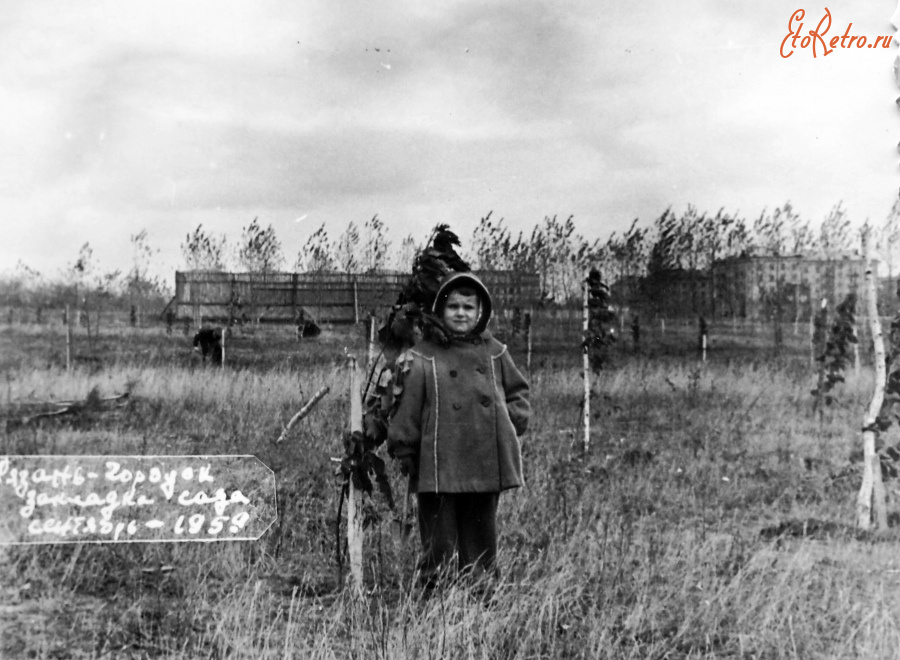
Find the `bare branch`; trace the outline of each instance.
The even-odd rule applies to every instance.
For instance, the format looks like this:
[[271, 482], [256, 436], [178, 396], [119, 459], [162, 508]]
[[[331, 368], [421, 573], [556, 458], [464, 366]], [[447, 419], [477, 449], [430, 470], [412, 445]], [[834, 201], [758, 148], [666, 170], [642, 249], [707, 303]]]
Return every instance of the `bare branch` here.
[[292, 427], [306, 416], [311, 410], [330, 390], [330, 386], [325, 386], [318, 391], [291, 419], [286, 426], [279, 437], [273, 442], [277, 444], [281, 443], [285, 438]]

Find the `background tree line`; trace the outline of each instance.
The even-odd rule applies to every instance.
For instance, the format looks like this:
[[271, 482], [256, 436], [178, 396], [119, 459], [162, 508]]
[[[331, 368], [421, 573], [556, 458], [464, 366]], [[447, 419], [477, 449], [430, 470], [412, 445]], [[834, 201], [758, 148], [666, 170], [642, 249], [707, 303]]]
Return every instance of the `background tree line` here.
[[690, 204], [680, 215], [669, 208], [647, 225], [636, 218], [624, 232], [614, 232], [605, 240], [589, 240], [576, 233], [572, 218], [546, 217], [530, 231], [511, 232], [502, 219], [493, 220], [491, 212], [481, 219], [470, 244], [473, 267], [485, 269], [507, 269], [538, 273], [544, 298], [557, 303], [578, 302], [584, 272], [590, 267], [599, 267], [606, 282], [614, 286], [618, 303], [642, 298], [650, 304], [666, 289], [661, 285], [675, 274], [698, 278], [711, 274], [713, 262], [734, 257], [803, 255], [834, 259], [849, 253], [859, 254], [861, 231], [867, 227], [873, 230], [879, 244], [879, 253], [893, 273], [893, 257], [900, 239], [900, 204], [896, 204], [880, 226], [852, 224], [842, 204], [838, 202], [819, 223], [802, 217], [787, 202], [771, 210], [765, 209], [753, 220], [722, 208], [714, 213], [702, 212]]
[[103, 268], [96, 258], [89, 242], [82, 244], [74, 260], [66, 264], [55, 275], [43, 273], [19, 261], [13, 272], [0, 278], [0, 305], [6, 307], [9, 320], [13, 319], [14, 309], [27, 310], [34, 315], [30, 320], [43, 322], [43, 316], [53, 310], [67, 309], [74, 323], [85, 327], [89, 335], [100, 326], [105, 314], [114, 313], [127, 314], [133, 325], [142, 324], [147, 314], [156, 315], [170, 297], [168, 283], [152, 273], [151, 265], [159, 250], [152, 247], [146, 229], [129, 236], [132, 256], [131, 265], [127, 270]]
[[[546, 216], [529, 230], [514, 231], [490, 212], [481, 218], [468, 241], [463, 237], [463, 256], [474, 269], [496, 269], [539, 274], [543, 302], [561, 304], [579, 301], [584, 271], [595, 266], [614, 289], [618, 303], [643, 298], [651, 304], [662, 283], [676, 271], [688, 277], [702, 277], [717, 260], [742, 256], [812, 254], [831, 259], [858, 249], [861, 225], [853, 225], [839, 202], [818, 222], [801, 217], [788, 202], [772, 210], [765, 209], [752, 220], [721, 208], [714, 213], [702, 212], [691, 204], [680, 214], [669, 208], [647, 224], [635, 218], [625, 231], [611, 233], [606, 239], [588, 239], [577, 232], [573, 217]], [[180, 246], [185, 269], [260, 272], [282, 271], [362, 273], [389, 270], [407, 272], [417, 251], [429, 238], [408, 235], [395, 244], [390, 237], [385, 222], [376, 215], [360, 225], [352, 221], [339, 233], [331, 234], [323, 222], [293, 255], [287, 254], [272, 225], [263, 226], [256, 217], [244, 227], [237, 241], [209, 232], [201, 224], [186, 234]], [[152, 275], [151, 265], [159, 250], [152, 248], [146, 229], [130, 237], [133, 264], [127, 271], [103, 269], [94, 257], [90, 243], [83, 244], [75, 258], [54, 277], [43, 275], [20, 262], [13, 274], [5, 277], [0, 288], [0, 302], [8, 306], [41, 307], [73, 306], [77, 313], [89, 309], [99, 315], [105, 307], [134, 307], [139, 315], [171, 297], [171, 281]], [[900, 205], [896, 204], [882, 223], [871, 227], [878, 238], [879, 253], [893, 273], [893, 257], [900, 238]]]

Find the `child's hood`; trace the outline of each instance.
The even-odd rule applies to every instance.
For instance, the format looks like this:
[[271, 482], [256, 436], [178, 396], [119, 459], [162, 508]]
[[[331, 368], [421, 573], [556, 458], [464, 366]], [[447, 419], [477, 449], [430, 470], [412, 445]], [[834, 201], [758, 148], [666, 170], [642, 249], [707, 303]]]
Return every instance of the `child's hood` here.
[[432, 312], [439, 316], [445, 302], [451, 290], [463, 286], [467, 286], [476, 290], [481, 303], [481, 315], [478, 322], [469, 335], [479, 335], [485, 330], [491, 317], [492, 309], [492, 299], [486, 287], [478, 277], [470, 272], [456, 272], [448, 275], [441, 283], [433, 304]]

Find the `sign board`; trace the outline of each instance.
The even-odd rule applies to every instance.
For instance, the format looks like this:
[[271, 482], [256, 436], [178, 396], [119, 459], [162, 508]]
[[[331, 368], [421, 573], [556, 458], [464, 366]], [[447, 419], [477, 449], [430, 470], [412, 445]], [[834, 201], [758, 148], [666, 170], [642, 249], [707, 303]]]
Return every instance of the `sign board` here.
[[164, 542], [242, 540], [257, 540], [277, 517], [274, 473], [254, 456], [96, 456], [0, 455], [0, 544], [33, 544], [91, 542]]

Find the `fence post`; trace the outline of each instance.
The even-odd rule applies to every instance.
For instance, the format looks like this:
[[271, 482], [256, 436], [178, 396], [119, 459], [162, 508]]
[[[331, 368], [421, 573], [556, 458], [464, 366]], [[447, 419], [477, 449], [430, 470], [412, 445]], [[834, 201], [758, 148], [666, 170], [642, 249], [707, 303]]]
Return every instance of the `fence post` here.
[[584, 384], [583, 401], [583, 420], [584, 430], [583, 447], [585, 452], [588, 452], [590, 441], [590, 366], [588, 342], [589, 320], [589, 287], [587, 274], [585, 274], [583, 282], [583, 344], [582, 348], [583, 356], [583, 380]]
[[70, 311], [69, 306], [67, 303], [65, 314], [66, 336], [66, 371], [68, 374], [71, 370], [71, 332]]
[[703, 316], [700, 316], [698, 325], [699, 333], [699, 346], [702, 362], [706, 363], [706, 353], [708, 337], [708, 325]]
[[359, 323], [359, 315], [358, 292], [358, 285], [357, 278], [354, 274], [353, 279], [353, 293], [354, 315], [354, 323], [357, 324]]
[[810, 312], [809, 325], [810, 364], [811, 368], [815, 368], [816, 359], [815, 350], [815, 324], [814, 313], [811, 308]]
[[[827, 298], [823, 298], [818, 312], [814, 312], [812, 307], [810, 311], [810, 361], [811, 367], [815, 369], [818, 356], [820, 352], [824, 353], [825, 343], [827, 341], [829, 324], [827, 312], [828, 303]], [[819, 325], [818, 331], [821, 335], [817, 343], [817, 325]], [[822, 387], [821, 381], [818, 386], [819, 391]]]
[[227, 325], [222, 327], [222, 332], [221, 349], [222, 353], [221, 358], [221, 367], [223, 370], [225, 366], [226, 350], [226, 336], [228, 327]]
[[[363, 595], [363, 570], [362, 559], [363, 537], [364, 533], [363, 528], [362, 493], [355, 486], [351, 477], [348, 487], [348, 521], [347, 530], [348, 546], [351, 580], [355, 594], [359, 596]], [[355, 357], [349, 356], [350, 416], [350, 429], [351, 433], [362, 431], [362, 404], [357, 367]]]

